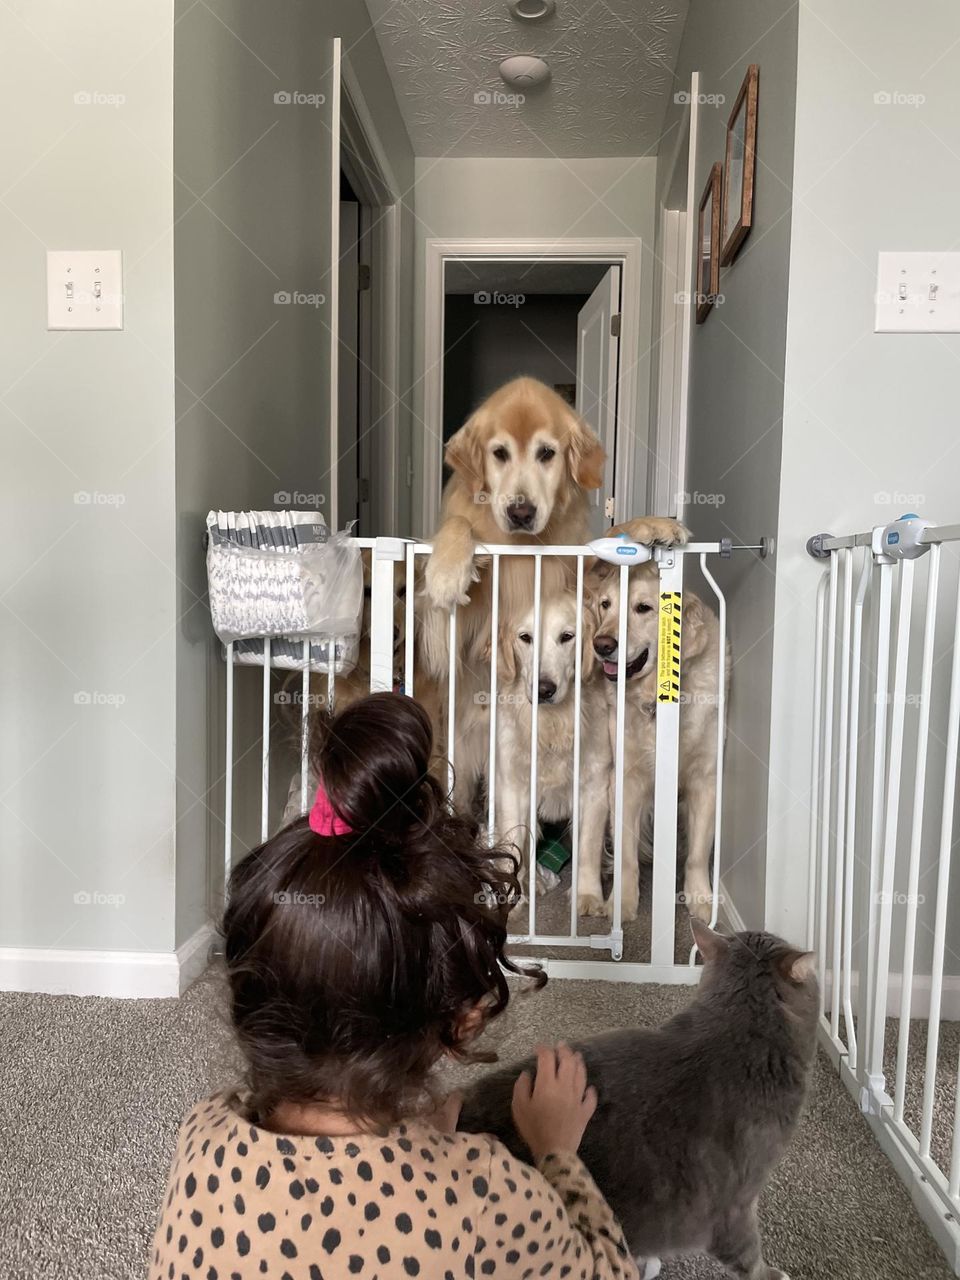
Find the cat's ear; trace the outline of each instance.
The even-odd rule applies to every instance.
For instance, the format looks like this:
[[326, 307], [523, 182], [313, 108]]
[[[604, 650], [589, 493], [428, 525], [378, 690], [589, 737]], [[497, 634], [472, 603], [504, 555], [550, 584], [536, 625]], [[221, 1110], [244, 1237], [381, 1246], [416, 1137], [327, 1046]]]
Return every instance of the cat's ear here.
[[713, 930], [705, 923], [699, 919], [691, 916], [690, 923], [693, 936], [697, 947], [704, 959], [708, 963], [716, 960], [726, 953], [729, 947], [729, 939]]
[[798, 985], [803, 985], [811, 978], [816, 976], [816, 954], [812, 952], [789, 951], [781, 959], [779, 965], [780, 971], [784, 978]]

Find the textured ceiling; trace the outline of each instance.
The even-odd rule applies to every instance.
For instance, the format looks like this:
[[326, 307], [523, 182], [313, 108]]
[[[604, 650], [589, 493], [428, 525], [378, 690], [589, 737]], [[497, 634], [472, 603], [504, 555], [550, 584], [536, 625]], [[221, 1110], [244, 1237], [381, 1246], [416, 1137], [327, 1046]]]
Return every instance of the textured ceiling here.
[[[555, 16], [535, 24], [517, 21], [502, 0], [366, 0], [415, 152], [423, 156], [636, 156], [656, 148], [689, 0], [558, 0]], [[497, 100], [496, 96], [514, 93], [499, 77], [499, 61], [513, 53], [532, 53], [547, 59], [553, 75], [546, 87], [527, 91], [524, 103]]]

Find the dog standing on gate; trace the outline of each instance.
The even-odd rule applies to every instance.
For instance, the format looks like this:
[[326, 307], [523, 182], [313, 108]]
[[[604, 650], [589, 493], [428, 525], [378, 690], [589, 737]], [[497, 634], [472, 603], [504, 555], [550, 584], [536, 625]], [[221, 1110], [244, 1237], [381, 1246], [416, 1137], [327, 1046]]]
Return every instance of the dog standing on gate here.
[[[601, 485], [605, 454], [599, 439], [560, 396], [539, 381], [523, 376], [497, 389], [447, 443], [445, 459], [453, 474], [445, 487], [441, 521], [425, 571], [425, 600], [418, 637], [426, 671], [441, 680], [448, 671], [449, 611], [458, 605], [457, 627], [458, 669], [456, 755], [459, 805], [464, 806], [485, 766], [488, 717], [481, 696], [489, 686], [492, 580], [489, 564], [476, 562], [474, 553], [477, 543], [508, 543], [519, 546], [580, 545], [589, 537], [587, 493]], [[502, 557], [499, 574], [499, 624], [512, 631], [529, 609], [533, 597], [534, 569], [532, 557]], [[669, 546], [685, 539], [686, 530], [674, 519], [639, 518], [622, 526], [635, 541]], [[576, 562], [560, 557], [542, 558], [542, 593], [544, 600], [572, 585]]]
[[[587, 574], [597, 622], [593, 646], [605, 677], [611, 741], [615, 741], [617, 680], [621, 662], [626, 663], [626, 710], [623, 811], [623, 920], [636, 919], [639, 900], [639, 854], [651, 855], [649, 836], [655, 780], [658, 643], [659, 576], [655, 564], [642, 565], [630, 571], [626, 654], [619, 654], [620, 572], [617, 566], [598, 561]], [[681, 631], [679, 791], [681, 825], [687, 839], [683, 897], [691, 915], [709, 921], [712, 907], [710, 859], [714, 841], [720, 675], [719, 623], [715, 614], [694, 594], [684, 590]], [[724, 660], [724, 688], [729, 689], [730, 652], [728, 643]], [[610, 775], [610, 814], [614, 812], [615, 774]], [[600, 866], [596, 866], [594, 883], [588, 892], [599, 893]], [[609, 915], [610, 904], [599, 900], [596, 913]]]
[[[546, 822], [568, 821], [573, 815], [574, 737], [577, 720], [576, 681], [577, 602], [573, 592], [544, 599], [540, 620], [540, 656], [536, 688], [534, 684], [534, 612], [532, 607], [512, 632], [504, 631], [500, 641], [500, 672], [497, 705], [498, 749], [496, 779], [497, 842], [515, 843], [523, 859], [530, 835], [532, 730], [531, 711], [534, 698], [538, 702], [537, 763], [537, 815]], [[607, 786], [612, 766], [605, 696], [592, 648], [593, 629], [588, 611], [581, 619], [580, 750], [579, 863], [592, 865], [602, 857], [608, 810]]]

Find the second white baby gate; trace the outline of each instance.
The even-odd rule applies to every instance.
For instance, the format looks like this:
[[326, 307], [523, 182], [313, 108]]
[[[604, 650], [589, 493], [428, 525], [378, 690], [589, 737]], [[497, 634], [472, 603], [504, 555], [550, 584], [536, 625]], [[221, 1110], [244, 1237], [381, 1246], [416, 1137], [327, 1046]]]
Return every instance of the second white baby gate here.
[[[546, 895], [536, 875], [538, 744], [538, 700], [533, 698], [526, 709], [531, 717], [530, 758], [518, 766], [530, 769], [526, 899], [510, 918], [510, 944], [531, 951], [554, 977], [600, 977], [641, 982], [692, 983], [699, 978], [685, 924], [686, 908], [678, 909], [678, 789], [682, 675], [663, 667], [658, 672], [671, 687], [657, 703], [652, 867], [648, 894], [641, 902], [643, 940], [639, 959], [626, 958], [623, 900], [623, 848], [624, 760], [631, 743], [624, 662], [617, 677], [610, 822], [610, 919], [587, 926], [576, 910], [583, 745], [579, 714], [573, 717], [569, 905], [560, 887]], [[490, 651], [477, 700], [483, 702], [488, 721], [485, 770], [480, 803], [492, 838], [497, 804], [495, 758], [498, 736], [501, 569], [506, 558], [523, 557], [532, 562], [532, 689], [538, 684], [544, 561], [553, 557], [569, 562], [576, 602], [574, 705], [579, 708], [586, 673], [583, 663], [583, 607], [587, 570], [599, 552], [620, 566], [619, 653], [627, 653], [628, 577], [630, 564], [651, 560], [659, 576], [661, 662], [678, 662], [670, 646], [672, 614], [678, 627], [687, 566], [695, 564], [719, 620], [717, 704], [717, 755], [712, 922], [718, 920], [725, 713], [726, 602], [709, 562], [741, 552], [765, 552], [766, 544], [735, 548], [728, 542], [690, 543], [683, 547], [651, 549], [620, 539], [615, 547], [480, 545], [474, 553], [491, 586]], [[419, 676], [417, 650], [423, 610], [422, 571], [432, 546], [396, 538], [356, 539], [367, 559], [367, 609], [358, 669], [371, 691], [395, 689], [417, 697]], [[339, 676], [302, 640], [302, 660], [291, 660], [289, 644], [284, 647], [285, 691], [277, 693], [271, 638], [266, 637], [258, 654], [242, 653], [242, 664], [262, 666], [262, 714], [260, 718], [260, 831], [264, 838], [279, 825], [275, 789], [271, 787], [273, 719], [278, 698], [299, 709], [300, 756], [295, 787], [300, 813], [308, 809], [313, 781], [308, 772], [307, 747], [310, 709], [318, 705], [318, 679], [324, 705], [336, 705]], [[456, 695], [464, 674], [458, 661], [458, 608], [445, 621], [449, 649], [438, 716], [451, 787], [458, 767], [459, 718], [464, 710]], [[225, 872], [234, 858], [234, 762], [251, 744], [235, 742], [235, 693], [242, 674], [236, 646], [227, 643], [227, 720]], [[290, 691], [290, 667], [299, 667], [296, 693]], [[540, 924], [548, 912], [551, 927]]]
[[809, 552], [826, 563], [817, 598], [810, 864], [810, 939], [822, 976], [821, 1040], [956, 1273], [960, 1275], [960, 918], [960, 876], [954, 875], [960, 697], [960, 525], [934, 526], [914, 515], [863, 533], [811, 538]]

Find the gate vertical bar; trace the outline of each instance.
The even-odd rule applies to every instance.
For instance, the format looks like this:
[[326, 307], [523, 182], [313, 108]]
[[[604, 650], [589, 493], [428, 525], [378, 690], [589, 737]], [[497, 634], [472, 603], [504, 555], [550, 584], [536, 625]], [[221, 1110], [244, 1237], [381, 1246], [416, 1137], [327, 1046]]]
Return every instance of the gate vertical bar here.
[[310, 701], [310, 655], [311, 643], [309, 639], [303, 641], [303, 669], [301, 685], [301, 752], [300, 771], [301, 813], [307, 813], [309, 761], [309, 723]]
[[[826, 1012], [826, 977], [829, 882], [833, 785], [833, 723], [835, 700], [836, 621], [838, 582], [838, 559], [835, 551], [831, 556], [827, 611], [826, 652], [822, 801], [820, 835], [820, 915], [818, 935], [818, 969], [821, 976], [820, 987], [820, 1012], [823, 1017]], [[835, 983], [839, 980], [834, 973], [831, 981]]]
[[537, 841], [539, 737], [539, 679], [540, 663], [542, 563], [540, 556], [534, 556], [534, 596], [533, 661], [530, 692], [531, 706], [531, 721], [530, 774], [528, 887], [529, 891], [529, 931], [532, 936], [536, 933]]
[[416, 566], [415, 547], [413, 543], [407, 543], [405, 550], [404, 645], [404, 678], [403, 683], [404, 693], [408, 696], [414, 696], [415, 663], [415, 628]]
[[637, 832], [624, 832], [624, 784], [625, 750], [627, 636], [627, 626], [629, 595], [629, 570], [624, 564], [619, 571], [618, 665], [617, 678], [614, 770], [614, 855], [612, 897], [612, 934], [622, 934], [622, 891], [624, 860], [627, 856], [638, 858]]
[[227, 889], [232, 866], [234, 738], [234, 646], [232, 640], [226, 644], [226, 734], [225, 757], [224, 856], [224, 901], [226, 901]]
[[[656, 738], [651, 933], [651, 962], [656, 965], [672, 965], [674, 961], [677, 894], [678, 806], [680, 701], [661, 701], [658, 693], [656, 712]], [[661, 615], [663, 610], [663, 593], [680, 593], [682, 617], [683, 554], [665, 551], [658, 557], [660, 605]], [[658, 619], [659, 649], [663, 641]], [[681, 655], [680, 689], [683, 684]]]
[[820, 810], [822, 802], [822, 782], [820, 760], [823, 729], [823, 674], [825, 599], [830, 570], [824, 570], [817, 588], [815, 623], [814, 688], [813, 700], [814, 716], [811, 768], [811, 796], [809, 842], [809, 862], [806, 949], [813, 952], [817, 943], [816, 913], [817, 898]]
[[921, 684], [908, 871], [905, 932], [901, 981], [901, 999], [894, 1104], [894, 1123], [903, 1121], [909, 1048], [912, 993], [914, 971], [921, 847], [923, 824], [933, 667], [941, 548], [936, 544], [930, 549], [921, 669]]
[[846, 904], [844, 895], [846, 860], [848, 853], [846, 845], [846, 819], [850, 676], [850, 639], [852, 619], [852, 549], [846, 548], [838, 552], [842, 592], [842, 604], [839, 647], [840, 677], [836, 795], [836, 824], [834, 830], [834, 902], [831, 1007], [831, 1029], [834, 1039], [838, 1038], [842, 986], [844, 980], [842, 943]]
[[[954, 623], [951, 671], [939, 847], [931, 989], [920, 1139], [920, 1155], [925, 1158], [930, 1154], [938, 1056], [951, 866], [960, 728], [960, 584], [959, 582]], [[960, 1166], [955, 1155], [954, 1163], [960, 1179]], [[954, 1134], [959, 1130], [955, 1120]]]
[[873, 1043], [871, 1047], [871, 1085], [875, 1094], [883, 1090], [883, 1051], [889, 977], [889, 964], [899, 816], [906, 694], [909, 659], [910, 629], [914, 575], [914, 563], [909, 560], [900, 561], [896, 648], [890, 742], [886, 784], [886, 803], [884, 817], [883, 856], [877, 946], [876, 988], [873, 996], [874, 1008]]
[[262, 750], [261, 821], [261, 839], [265, 842], [269, 833], [269, 770], [270, 724], [271, 663], [272, 649], [271, 638], [263, 639], [263, 687], [262, 710]]
[[571, 850], [570, 928], [571, 936], [577, 935], [578, 885], [580, 848], [579, 841], [581, 794], [580, 790], [581, 768], [581, 714], [583, 618], [584, 562], [582, 555], [577, 557], [575, 655], [574, 688], [574, 730], [572, 775]]
[[851, 1070], [856, 1070], [858, 1058], [857, 1036], [852, 998], [854, 875], [856, 864], [856, 833], [859, 748], [859, 724], [863, 619], [864, 604], [871, 573], [872, 558], [868, 552], [863, 559], [854, 605], [851, 647], [846, 815], [843, 932], [843, 1007], [845, 1031], [848, 1050], [848, 1064]]
[[862, 1040], [865, 1047], [865, 1071], [882, 1088], [882, 1055], [878, 1063], [873, 1058], [874, 1028], [878, 1015], [882, 1023], [885, 1013], [878, 1014], [875, 1004], [875, 995], [877, 968], [877, 934], [879, 907], [880, 866], [883, 837], [883, 806], [885, 793], [886, 741], [892, 605], [893, 564], [875, 561], [874, 573], [878, 575], [877, 646], [873, 714], [873, 770], [867, 914], [866, 981], [861, 1006], [866, 1012], [864, 1033]]
[[494, 554], [492, 565], [491, 653], [490, 666], [489, 721], [489, 741], [487, 783], [488, 815], [488, 842], [494, 844], [497, 827], [496, 822], [496, 769], [497, 765], [496, 740], [498, 702], [499, 617], [500, 556]]

